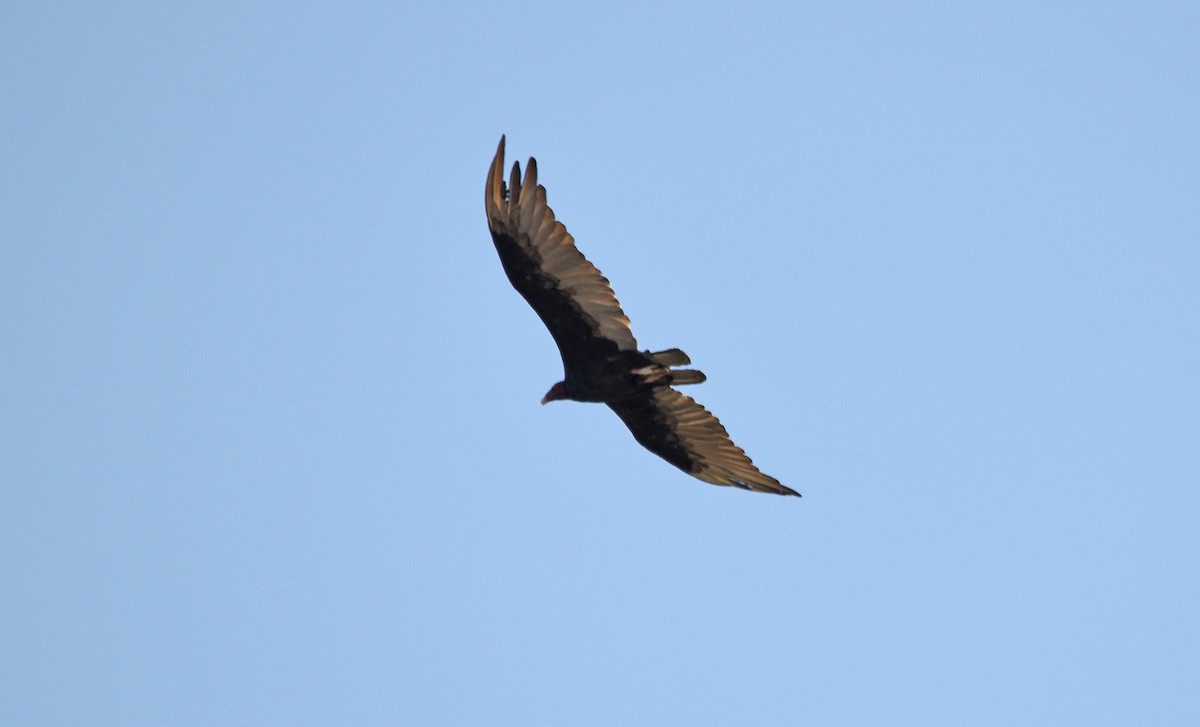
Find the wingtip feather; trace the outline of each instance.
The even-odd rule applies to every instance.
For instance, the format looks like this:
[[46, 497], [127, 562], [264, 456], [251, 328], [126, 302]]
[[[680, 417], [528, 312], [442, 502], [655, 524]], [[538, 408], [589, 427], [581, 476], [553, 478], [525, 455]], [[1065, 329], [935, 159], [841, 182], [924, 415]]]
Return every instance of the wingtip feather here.
[[499, 214], [504, 201], [504, 193], [503, 172], [505, 149], [505, 136], [501, 135], [497, 150], [490, 168], [485, 186], [485, 210], [489, 219], [489, 225], [491, 225], [493, 218]]
[[514, 208], [519, 206], [521, 197], [521, 173], [519, 161], [514, 161], [509, 178], [508, 190], [510, 209]]

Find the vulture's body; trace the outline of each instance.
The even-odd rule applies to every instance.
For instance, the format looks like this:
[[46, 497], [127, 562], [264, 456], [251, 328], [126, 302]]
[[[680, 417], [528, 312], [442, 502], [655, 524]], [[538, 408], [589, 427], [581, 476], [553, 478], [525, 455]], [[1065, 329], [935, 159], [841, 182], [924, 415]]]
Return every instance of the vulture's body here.
[[576, 248], [573, 239], [546, 203], [546, 189], [537, 183], [536, 161], [531, 158], [523, 180], [515, 162], [507, 186], [503, 178], [504, 146], [503, 136], [486, 180], [485, 205], [490, 231], [506, 274], [512, 284], [545, 323], [561, 352], [565, 378], [549, 390], [542, 403], [559, 399], [605, 403], [622, 419], [637, 441], [672, 464], [705, 482], [785, 495], [798, 494], [757, 469], [743, 451], [734, 444], [718, 420], [694, 400], [671, 387], [705, 381], [700, 371], [673, 368], [690, 364], [688, 356], [678, 349], [654, 352], [640, 350], [607, 279]]

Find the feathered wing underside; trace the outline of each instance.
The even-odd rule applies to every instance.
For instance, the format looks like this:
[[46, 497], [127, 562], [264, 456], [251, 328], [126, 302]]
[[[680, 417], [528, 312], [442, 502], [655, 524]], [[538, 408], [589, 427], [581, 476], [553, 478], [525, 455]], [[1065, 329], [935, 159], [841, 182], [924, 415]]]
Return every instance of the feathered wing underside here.
[[693, 399], [669, 387], [656, 387], [639, 395], [608, 404], [627, 426], [636, 440], [649, 450], [688, 473], [705, 482], [782, 495], [800, 495], [759, 470], [743, 450], [735, 445], [718, 419]]
[[490, 231], [509, 280], [545, 323], [559, 348], [566, 369], [617, 350], [636, 350], [637, 344], [608, 280], [576, 248], [572, 237], [547, 204], [545, 188], [537, 183], [536, 161], [531, 157], [523, 180], [518, 163], [514, 164], [508, 186], [504, 183], [503, 172], [505, 142], [502, 136], [488, 175], [485, 192], [485, 205]]

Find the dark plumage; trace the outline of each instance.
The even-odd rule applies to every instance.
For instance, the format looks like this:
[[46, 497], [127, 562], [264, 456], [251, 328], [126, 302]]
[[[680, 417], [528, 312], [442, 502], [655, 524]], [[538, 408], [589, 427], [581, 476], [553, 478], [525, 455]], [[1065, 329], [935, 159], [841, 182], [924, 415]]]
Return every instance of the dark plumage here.
[[536, 161], [531, 158], [523, 180], [518, 163], [514, 163], [507, 186], [503, 178], [505, 140], [502, 136], [486, 182], [485, 205], [490, 232], [509, 281], [545, 323], [561, 352], [565, 379], [553, 386], [541, 403], [559, 399], [606, 403], [623, 421], [639, 443], [672, 464], [706, 482], [783, 495], [799, 494], [758, 470], [715, 417], [694, 400], [670, 387], [704, 382], [704, 374], [695, 370], [673, 368], [691, 364], [687, 355], [677, 348], [657, 352], [639, 351], [628, 322], [606, 278], [577, 249], [571, 236], [546, 203], [546, 189], [537, 183]]

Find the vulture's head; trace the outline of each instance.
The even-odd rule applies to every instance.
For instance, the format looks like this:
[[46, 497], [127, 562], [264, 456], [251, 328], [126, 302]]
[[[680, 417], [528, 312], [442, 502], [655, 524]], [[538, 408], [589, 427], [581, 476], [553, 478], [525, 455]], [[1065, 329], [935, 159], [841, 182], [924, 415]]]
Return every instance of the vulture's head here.
[[541, 404], [544, 405], [551, 401], [565, 399], [566, 397], [565, 382], [559, 382], [554, 384], [541, 401]]

